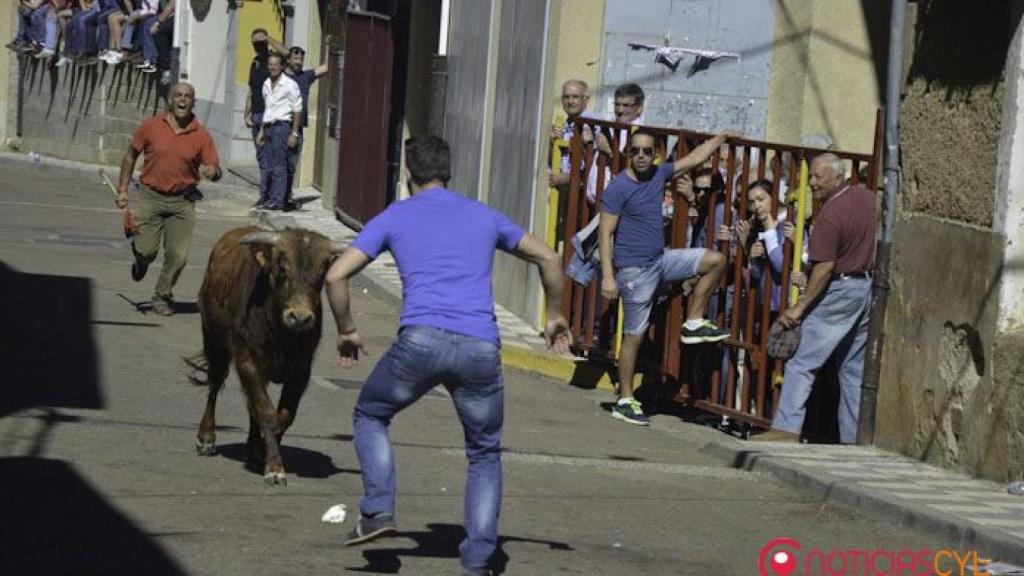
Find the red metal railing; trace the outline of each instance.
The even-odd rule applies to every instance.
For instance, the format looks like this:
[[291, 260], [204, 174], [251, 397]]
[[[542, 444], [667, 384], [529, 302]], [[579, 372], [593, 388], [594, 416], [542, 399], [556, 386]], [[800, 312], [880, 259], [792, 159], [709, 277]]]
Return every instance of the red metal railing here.
[[[704, 230], [704, 245], [729, 255], [730, 274], [723, 274], [718, 288], [717, 309], [708, 311], [711, 319], [730, 330], [730, 337], [722, 343], [728, 364], [725, 376], [718, 361], [711, 371], [709, 381], [694, 381], [684, 356], [680, 335], [686, 299], [678, 289], [671, 291], [667, 305], [652, 311], [650, 335], [659, 349], [661, 385], [680, 388], [675, 400], [758, 426], [768, 427], [777, 404], [784, 361], [768, 357], [767, 342], [772, 319], [786, 310], [793, 257], [793, 243], [785, 241], [778, 310], [771, 311], [772, 283], [768, 278], [765, 291], [748, 281], [746, 256], [728, 240], [716, 240], [719, 223], [732, 229], [737, 220], [747, 220], [747, 201], [734, 202], [735, 198], [745, 199], [749, 184], [768, 177], [773, 185], [773, 214], [779, 214], [779, 190], [784, 180], [787, 186], [787, 216], [793, 218], [800, 162], [826, 150], [735, 138], [727, 143], [725, 155], [714, 154], [709, 164], [713, 173], [719, 172], [724, 161], [724, 189], [709, 199]], [[577, 117], [575, 134], [571, 141], [571, 171], [563, 241], [563, 264], [568, 266], [574, 253], [570, 239], [598, 213], [601, 196], [609, 180], [627, 165], [624, 140], [634, 126]], [[586, 287], [572, 282], [563, 297], [563, 311], [583, 353], [612, 355], [614, 330], [609, 326], [617, 308], [600, 296], [598, 273], [594, 278]], [[882, 113], [878, 110], [873, 153], [869, 154], [827, 150], [849, 163], [851, 180], [877, 191], [881, 164], [882, 142]], [[669, 149], [683, 155], [710, 136], [684, 130], [643, 127], [656, 135], [657, 155], [667, 159]], [[668, 236], [671, 248], [685, 248], [692, 231], [687, 199], [677, 194], [674, 199], [674, 212]], [[594, 145], [584, 145], [581, 135], [586, 125], [593, 134], [604, 131], [611, 146], [611, 155], [596, 152]], [[592, 205], [586, 199], [586, 183], [596, 170], [595, 201]], [[722, 204], [723, 223], [716, 222], [716, 210]], [[730, 311], [727, 306], [730, 287], [733, 301]]]

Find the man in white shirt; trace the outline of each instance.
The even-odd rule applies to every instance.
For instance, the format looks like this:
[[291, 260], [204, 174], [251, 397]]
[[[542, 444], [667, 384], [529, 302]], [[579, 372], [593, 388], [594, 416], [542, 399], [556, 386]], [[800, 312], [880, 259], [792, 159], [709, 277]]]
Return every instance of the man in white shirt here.
[[295, 81], [283, 73], [284, 67], [284, 58], [279, 54], [271, 54], [268, 59], [268, 69], [270, 77], [265, 80], [262, 90], [265, 106], [260, 130], [257, 136], [257, 145], [263, 147], [266, 161], [261, 167], [261, 171], [267, 171], [260, 177], [267, 182], [266, 197], [261, 197], [256, 207], [267, 210], [284, 210], [289, 180], [289, 149], [297, 146], [301, 127], [303, 103], [299, 87]]

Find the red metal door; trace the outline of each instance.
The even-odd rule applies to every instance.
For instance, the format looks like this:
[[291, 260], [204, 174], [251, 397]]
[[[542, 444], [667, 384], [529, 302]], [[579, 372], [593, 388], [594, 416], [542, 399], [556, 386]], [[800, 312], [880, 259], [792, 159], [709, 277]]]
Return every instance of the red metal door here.
[[387, 206], [387, 152], [393, 55], [394, 50], [391, 23], [388, 17], [373, 13], [350, 11], [347, 16], [344, 75], [342, 103], [339, 169], [336, 192], [336, 206], [348, 216], [364, 223]]

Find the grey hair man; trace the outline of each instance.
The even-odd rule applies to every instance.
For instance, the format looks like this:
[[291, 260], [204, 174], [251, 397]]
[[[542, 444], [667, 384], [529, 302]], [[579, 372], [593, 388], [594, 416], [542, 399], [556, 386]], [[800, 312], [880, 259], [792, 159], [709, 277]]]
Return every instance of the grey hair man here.
[[809, 257], [813, 265], [804, 293], [794, 305], [781, 315], [779, 320], [787, 329], [802, 324], [802, 336], [796, 353], [786, 364], [780, 398], [771, 430], [755, 438], [756, 440], [799, 442], [806, 411], [806, 404], [818, 371], [834, 352], [839, 359], [840, 401], [838, 416], [841, 443], [856, 442], [859, 407], [871, 298], [871, 282], [875, 251], [876, 213], [876, 196], [874, 192], [847, 181], [845, 162], [833, 153], [822, 153], [812, 161], [810, 185], [814, 199], [823, 202], [816, 219]]

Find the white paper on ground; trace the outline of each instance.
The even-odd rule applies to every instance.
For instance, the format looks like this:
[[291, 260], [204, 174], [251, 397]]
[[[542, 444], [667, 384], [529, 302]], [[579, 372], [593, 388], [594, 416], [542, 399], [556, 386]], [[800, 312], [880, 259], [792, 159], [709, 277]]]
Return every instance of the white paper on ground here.
[[346, 509], [344, 504], [338, 504], [329, 508], [323, 515], [321, 519], [322, 522], [331, 523], [343, 523], [346, 516]]

